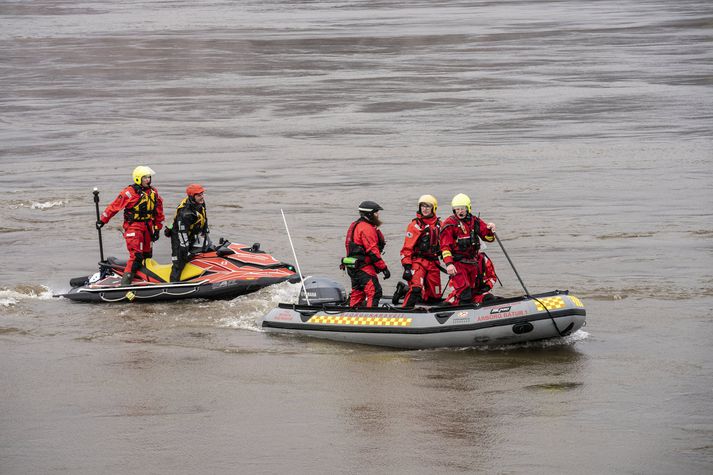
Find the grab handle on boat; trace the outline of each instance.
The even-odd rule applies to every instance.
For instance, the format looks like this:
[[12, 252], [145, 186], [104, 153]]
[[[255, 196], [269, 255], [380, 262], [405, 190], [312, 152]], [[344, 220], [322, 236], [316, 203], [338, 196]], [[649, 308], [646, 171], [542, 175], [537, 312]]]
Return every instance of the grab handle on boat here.
[[434, 315], [439, 324], [443, 324], [456, 312], [439, 312], [441, 313], [437, 313]]

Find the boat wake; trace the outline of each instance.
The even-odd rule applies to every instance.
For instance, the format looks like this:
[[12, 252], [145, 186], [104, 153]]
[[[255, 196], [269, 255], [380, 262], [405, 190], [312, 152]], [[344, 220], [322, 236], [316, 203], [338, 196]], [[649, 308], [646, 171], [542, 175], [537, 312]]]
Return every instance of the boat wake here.
[[9, 205], [10, 209], [27, 208], [34, 210], [43, 210], [60, 207], [64, 207], [65, 205], [69, 204], [69, 199], [54, 199], [52, 200], [44, 201], [22, 200], [17, 200], [11, 201]]
[[52, 290], [46, 286], [40, 285], [18, 285], [13, 288], [0, 288], [0, 306], [5, 307], [15, 306], [20, 300], [37, 299], [48, 300], [52, 298]]
[[457, 349], [457, 351], [507, 351], [527, 349], [542, 349], [555, 347], [570, 346], [589, 337], [589, 333], [583, 330], [579, 330], [572, 334], [564, 337], [519, 343], [515, 344], [471, 347]]
[[237, 298], [227, 303], [227, 309], [232, 315], [221, 318], [218, 322], [219, 326], [227, 328], [241, 329], [259, 332], [265, 331], [260, 327], [259, 322], [263, 315], [267, 313], [281, 302], [296, 302], [301, 288], [301, 283], [292, 284], [288, 282], [283, 282], [260, 290], [254, 293], [237, 297]]

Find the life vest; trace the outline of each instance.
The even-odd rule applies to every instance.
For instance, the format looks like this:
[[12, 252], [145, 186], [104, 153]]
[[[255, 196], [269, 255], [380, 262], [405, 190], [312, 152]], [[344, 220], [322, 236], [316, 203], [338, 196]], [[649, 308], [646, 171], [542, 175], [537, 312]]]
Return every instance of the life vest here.
[[179, 214], [187, 207], [196, 217], [196, 221], [187, 227], [188, 236], [194, 236], [205, 230], [207, 225], [207, 213], [206, 208], [203, 204], [197, 209], [190, 204], [188, 197], [185, 197], [178, 206], [175, 213], [173, 222], [174, 224], [174, 228], [176, 228], [176, 224]]
[[[468, 256], [476, 256], [480, 248], [480, 240], [478, 235], [478, 231], [480, 224], [479, 218], [469, 215], [465, 220], [456, 218], [457, 222], [456, 224], [450, 218], [441, 230], [443, 231], [452, 226], [457, 226], [460, 231], [460, 235], [456, 236], [454, 253], [452, 258], [457, 261], [465, 258]], [[470, 230], [466, 224], [466, 223], [470, 225]]]
[[[372, 226], [373, 226], [368, 220], [363, 217], [352, 223], [348, 231], [346, 245], [347, 257], [356, 258], [356, 267], [362, 267], [374, 262], [372, 255], [368, 254], [364, 246], [356, 243], [354, 239], [355, 233], [357, 226], [360, 222], [365, 222]], [[377, 245], [380, 252], [382, 252], [385, 246], [385, 239], [383, 233], [379, 230], [375, 228], [378, 241]]]
[[131, 208], [126, 208], [124, 211], [124, 219], [128, 222], [145, 222], [154, 219], [156, 215], [157, 192], [153, 187], [149, 187], [147, 191], [139, 185], [133, 184], [134, 191], [141, 199]]
[[440, 247], [439, 238], [441, 222], [438, 218], [433, 225], [426, 224], [421, 218], [418, 217], [411, 220], [416, 222], [421, 229], [421, 233], [414, 246], [414, 251], [413, 256], [416, 257], [430, 259], [437, 259], [440, 252]]

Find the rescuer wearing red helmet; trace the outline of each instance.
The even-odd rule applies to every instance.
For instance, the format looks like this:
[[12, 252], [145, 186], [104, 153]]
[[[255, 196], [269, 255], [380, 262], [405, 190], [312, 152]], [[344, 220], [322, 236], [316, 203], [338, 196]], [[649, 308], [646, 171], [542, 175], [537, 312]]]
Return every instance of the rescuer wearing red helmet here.
[[116, 214], [120, 211], [124, 211], [123, 235], [129, 252], [129, 256], [120, 285], [125, 286], [131, 283], [136, 272], [142, 264], [144, 259], [152, 257], [152, 242], [158, 240], [164, 219], [162, 199], [155, 188], [151, 186], [151, 177], [156, 173], [148, 166], [137, 166], [132, 173], [133, 183], [122, 190], [115, 200], [107, 206], [95, 224], [98, 229], [102, 227]]
[[201, 236], [203, 240], [203, 251], [210, 246], [208, 236], [209, 232], [204, 194], [205, 190], [200, 184], [190, 184], [186, 189], [186, 196], [178, 206], [171, 227], [166, 229], [166, 235], [171, 237], [172, 258], [171, 283], [180, 281], [181, 274], [186, 264], [191, 259], [191, 250]]
[[409, 223], [400, 255], [404, 272], [402, 278], [408, 282], [409, 287], [404, 299], [403, 307], [408, 308], [422, 302], [432, 302], [438, 299], [441, 294], [440, 270], [439, 266], [440, 248], [440, 231], [441, 223], [436, 214], [438, 204], [436, 198], [431, 195], [422, 195], [418, 201], [418, 209], [415, 218]]
[[491, 274], [486, 279], [486, 274], [488, 259], [484, 260], [480, 252], [480, 239], [487, 242], [493, 242], [495, 227], [493, 223], [486, 223], [471, 214], [471, 200], [466, 194], [457, 194], [452, 201], [453, 214], [444, 220], [441, 228], [440, 245], [443, 259], [450, 279], [449, 286], [452, 290], [446, 298], [446, 302], [453, 305], [466, 304], [482, 301], [485, 292], [483, 286], [490, 282], [490, 289], [494, 283], [494, 270], [491, 263]]
[[346, 236], [345, 245], [347, 257], [342, 260], [342, 268], [346, 267], [347, 272], [351, 280], [352, 290], [349, 305], [353, 307], [361, 306], [363, 302], [368, 307], [378, 306], [383, 291], [377, 276], [378, 272], [383, 272], [384, 279], [388, 279], [391, 274], [381, 254], [385, 245], [385, 239], [382, 233], [378, 228], [381, 224], [378, 212], [384, 208], [372, 201], [363, 201], [358, 208], [361, 217], [351, 224]]

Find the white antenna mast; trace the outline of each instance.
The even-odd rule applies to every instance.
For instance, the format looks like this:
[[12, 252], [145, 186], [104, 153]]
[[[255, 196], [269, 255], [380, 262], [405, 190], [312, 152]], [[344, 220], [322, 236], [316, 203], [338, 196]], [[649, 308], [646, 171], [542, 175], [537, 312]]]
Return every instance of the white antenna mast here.
[[305, 294], [305, 298], [308, 305], [311, 305], [308, 296], [303, 277], [297, 257], [286, 219], [283, 211], [281, 208], [281, 212], [283, 220], [287, 233], [290, 244], [296, 264], [298, 273], [300, 277], [302, 288]]

